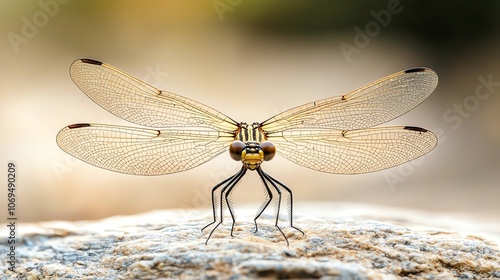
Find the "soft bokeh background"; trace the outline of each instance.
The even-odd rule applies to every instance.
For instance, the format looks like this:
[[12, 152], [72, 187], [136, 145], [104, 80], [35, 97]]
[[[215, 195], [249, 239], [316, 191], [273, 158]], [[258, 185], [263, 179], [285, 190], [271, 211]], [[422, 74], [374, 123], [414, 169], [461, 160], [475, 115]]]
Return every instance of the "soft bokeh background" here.
[[[416, 1], [273, 1], [257, 0], [161, 1], [59, 1], [53, 0], [27, 1], [4, 0], [0, 2], [1, 65], [0, 72], [0, 159], [6, 175], [8, 161], [13, 160], [18, 166], [18, 216], [22, 221], [94, 219], [114, 215], [122, 215], [164, 208], [206, 208], [210, 206], [209, 191], [214, 184], [236, 172], [239, 167], [226, 153], [195, 169], [167, 176], [143, 177], [114, 173], [85, 164], [67, 155], [56, 145], [55, 136], [62, 127], [72, 123], [87, 122], [129, 125], [92, 102], [73, 84], [68, 73], [69, 66], [76, 58], [93, 58], [107, 62], [160, 88], [180, 94], [211, 106], [239, 121], [262, 121], [286, 109], [319, 99], [341, 94], [400, 70], [417, 66], [426, 66], [435, 70], [440, 78], [438, 88], [428, 100], [414, 110], [390, 123], [425, 127], [435, 132], [441, 141], [434, 151], [417, 161], [381, 172], [353, 176], [328, 174], [305, 169], [279, 157], [263, 166], [266, 171], [293, 188], [296, 206], [311, 201], [366, 203], [448, 213], [461, 212], [476, 217], [496, 218], [500, 213], [500, 127], [500, 26], [498, 1], [454, 2]], [[251, 171], [236, 190], [235, 200], [240, 203], [260, 204], [264, 196], [258, 176]], [[475, 93], [482, 79], [495, 81], [490, 87], [479, 88], [481, 100]], [[6, 202], [6, 183], [1, 183], [0, 199]], [[354, 52], [346, 55], [340, 46], [349, 44]], [[357, 29], [370, 36], [360, 40]], [[7, 209], [0, 209], [4, 217]]]

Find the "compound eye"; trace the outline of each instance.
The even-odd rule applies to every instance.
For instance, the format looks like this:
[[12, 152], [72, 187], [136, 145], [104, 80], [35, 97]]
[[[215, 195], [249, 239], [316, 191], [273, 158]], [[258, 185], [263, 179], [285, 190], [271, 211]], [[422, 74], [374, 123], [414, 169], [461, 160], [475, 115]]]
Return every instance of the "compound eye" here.
[[232, 159], [236, 161], [241, 161], [242, 157], [242, 153], [246, 146], [242, 141], [236, 140], [232, 142], [229, 148], [229, 152]]
[[274, 158], [274, 157], [276, 153], [276, 149], [273, 143], [269, 141], [265, 141], [261, 143], [260, 142], [260, 147], [264, 154], [264, 161], [268, 161]]

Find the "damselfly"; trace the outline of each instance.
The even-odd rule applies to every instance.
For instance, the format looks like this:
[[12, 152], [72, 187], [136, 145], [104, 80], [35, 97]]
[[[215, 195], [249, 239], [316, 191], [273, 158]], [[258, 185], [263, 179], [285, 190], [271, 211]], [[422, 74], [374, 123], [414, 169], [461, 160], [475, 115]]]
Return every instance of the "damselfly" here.
[[398, 72], [343, 95], [323, 99], [290, 109], [261, 122], [247, 123], [237, 121], [208, 106], [182, 96], [158, 89], [108, 64], [90, 59], [78, 59], [70, 66], [70, 75], [74, 82], [89, 98], [108, 111], [125, 120], [148, 128], [85, 123], [73, 124], [62, 129], [57, 136], [57, 143], [67, 153], [97, 167], [128, 174], [147, 175], [162, 175], [188, 170], [208, 161], [221, 153], [229, 151], [231, 158], [242, 163], [242, 167], [237, 173], [216, 185], [212, 190], [213, 221], [201, 230], [215, 224], [207, 237], [206, 244], [216, 228], [222, 223], [226, 206], [232, 218], [231, 237], [235, 222], [234, 210], [230, 197], [235, 187], [248, 170], [256, 171], [262, 180], [266, 196], [253, 221], [257, 232], [257, 220], [276, 195], [274, 225], [280, 232], [288, 245], [288, 239], [278, 224], [283, 192], [286, 196], [289, 226], [305, 234], [293, 225], [293, 206], [292, 191], [285, 185], [262, 170], [262, 162], [271, 160], [276, 153], [295, 163], [319, 171], [340, 174], [355, 174], [372, 172], [396, 166], [419, 157], [431, 151], [437, 145], [437, 137], [431, 132], [423, 128], [408, 126], [374, 127], [404, 114], [424, 101], [436, 89], [438, 78], [433, 70], [421, 67]]

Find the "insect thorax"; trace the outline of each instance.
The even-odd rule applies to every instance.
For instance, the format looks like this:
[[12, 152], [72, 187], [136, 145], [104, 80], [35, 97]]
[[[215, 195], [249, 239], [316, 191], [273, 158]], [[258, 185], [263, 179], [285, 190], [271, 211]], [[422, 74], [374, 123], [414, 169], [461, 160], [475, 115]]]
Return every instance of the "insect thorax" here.
[[235, 140], [239, 140], [245, 143], [251, 142], [255, 142], [260, 143], [266, 140], [267, 137], [265, 135], [262, 131], [259, 123], [254, 123], [250, 126], [246, 123], [243, 122], [239, 124], [239, 128], [235, 134]]

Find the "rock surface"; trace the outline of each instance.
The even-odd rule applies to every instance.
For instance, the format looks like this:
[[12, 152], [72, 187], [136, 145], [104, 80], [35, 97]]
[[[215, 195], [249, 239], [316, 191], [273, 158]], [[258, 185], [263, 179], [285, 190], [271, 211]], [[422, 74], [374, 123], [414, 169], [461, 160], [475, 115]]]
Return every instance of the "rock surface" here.
[[[246, 213], [238, 207], [234, 237], [229, 236], [230, 223], [226, 222], [215, 231], [211, 239], [205, 244], [209, 231], [203, 233], [199, 230], [210, 220], [210, 210], [160, 211], [125, 217], [113, 217], [98, 221], [68, 222], [49, 222], [19, 225], [16, 250], [17, 262], [15, 272], [8, 271], [4, 260], [0, 264], [2, 279], [250, 279], [258, 278], [276, 279], [500, 279], [500, 250], [497, 244], [489, 238], [466, 234], [415, 223], [411, 217], [404, 220], [393, 211], [396, 222], [382, 215], [376, 220], [357, 215], [296, 215], [295, 224], [305, 232], [305, 236], [287, 226], [285, 221], [279, 221], [291, 245], [287, 246], [283, 236], [273, 225], [271, 215], [264, 216], [259, 219], [259, 232], [253, 233], [253, 212]], [[9, 249], [6, 240], [1, 240], [0, 252], [4, 259]], [[326, 213], [341, 212], [338, 207], [329, 207], [333, 210]], [[375, 209], [370, 216], [376, 216]]]

